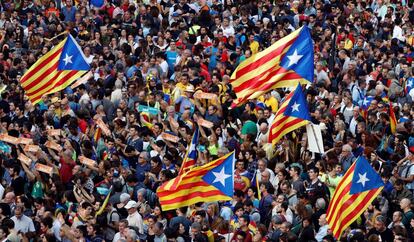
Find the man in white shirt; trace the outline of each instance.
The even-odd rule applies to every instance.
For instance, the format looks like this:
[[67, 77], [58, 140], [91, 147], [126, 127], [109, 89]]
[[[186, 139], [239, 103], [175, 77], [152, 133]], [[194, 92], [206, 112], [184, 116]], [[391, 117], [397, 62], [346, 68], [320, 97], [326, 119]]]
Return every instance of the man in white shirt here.
[[32, 219], [23, 214], [23, 210], [24, 210], [23, 206], [17, 205], [15, 209], [15, 217], [14, 215], [11, 219], [15, 224], [15, 230], [25, 234], [28, 233], [32, 233], [36, 232], [33, 221]]
[[112, 242], [118, 242], [118, 240], [122, 239], [126, 239], [125, 235], [126, 235], [129, 230], [128, 225], [128, 221], [126, 220], [121, 220], [118, 226], [119, 232], [116, 233]]
[[129, 214], [127, 218], [128, 224], [129, 226], [133, 226], [137, 227], [140, 234], [143, 234], [144, 232], [143, 227], [143, 223], [142, 216], [138, 213], [137, 209], [138, 205], [136, 201], [131, 200], [126, 204], [125, 208], [127, 209], [128, 213]]
[[160, 67], [162, 71], [162, 74], [166, 76], [167, 76], [169, 67], [167, 61], [166, 62], [166, 57], [164, 53], [157, 53], [157, 57], [156, 55], [157, 62]]
[[322, 214], [319, 219], [319, 223], [320, 227], [315, 237], [318, 242], [321, 242], [323, 239], [327, 234], [328, 228], [328, 224], [326, 220], [326, 214]]
[[235, 31], [233, 27], [233, 26], [230, 25], [230, 19], [227, 17], [223, 19], [223, 22], [221, 28], [223, 31], [223, 35], [227, 37], [228, 38], [229, 36], [233, 36], [235, 35]]

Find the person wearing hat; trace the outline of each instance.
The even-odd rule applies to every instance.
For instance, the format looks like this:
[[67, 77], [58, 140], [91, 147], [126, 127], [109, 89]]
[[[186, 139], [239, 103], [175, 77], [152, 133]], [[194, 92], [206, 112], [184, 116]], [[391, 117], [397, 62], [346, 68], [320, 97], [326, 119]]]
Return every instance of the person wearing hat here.
[[137, 227], [140, 234], [143, 234], [144, 231], [143, 226], [143, 221], [142, 216], [138, 213], [138, 209], [137, 208], [141, 205], [136, 202], [136, 201], [131, 200], [125, 205], [125, 209], [127, 209], [129, 215], [127, 216], [128, 225], [131, 226]]
[[195, 90], [193, 85], [189, 84], [185, 89], [184, 91], [184, 95], [180, 96], [175, 102], [176, 105], [179, 105], [179, 111], [181, 114], [185, 112], [186, 110], [190, 110], [190, 111], [194, 110], [193, 95]]

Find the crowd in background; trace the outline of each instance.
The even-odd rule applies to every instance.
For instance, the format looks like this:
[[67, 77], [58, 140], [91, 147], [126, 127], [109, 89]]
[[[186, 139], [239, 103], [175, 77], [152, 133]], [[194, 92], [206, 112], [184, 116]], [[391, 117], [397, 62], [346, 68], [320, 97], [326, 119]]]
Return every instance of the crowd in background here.
[[[413, 105], [414, 91], [413, 59], [414, 55], [414, 8], [411, 0], [289, 0], [206, 0], [112, 0], [106, 0], [102, 8], [93, 7], [87, 0], [2, 0], [0, 4], [0, 78], [1, 82], [0, 119], [1, 134], [32, 139], [40, 149], [33, 152], [20, 145], [0, 142], [1, 181], [0, 190], [0, 241], [86, 241], [90, 242], [111, 241], [198, 241], [335, 241], [326, 221], [326, 211], [331, 197], [343, 174], [359, 156], [365, 156], [384, 181], [384, 189], [363, 214], [342, 235], [341, 241], [414, 241], [414, 155]], [[314, 124], [319, 124], [322, 130], [324, 154], [308, 151], [306, 129], [299, 129], [287, 135], [272, 149], [268, 139], [269, 129], [280, 104], [291, 89], [287, 88], [273, 90], [261, 97], [235, 108], [229, 108], [236, 97], [230, 82], [231, 74], [241, 62], [304, 25], [311, 30], [314, 47], [314, 80], [305, 90], [308, 107]], [[162, 183], [174, 178], [177, 174], [197, 126], [200, 131], [197, 165], [202, 165], [232, 151], [236, 151], [235, 188], [233, 200], [225, 202], [201, 203], [171, 211], [163, 211], [158, 201], [156, 190]], [[18, 81], [26, 70], [55, 45], [65, 38], [64, 31], [69, 32], [79, 43], [91, 68], [92, 76], [86, 83], [43, 98], [39, 104], [33, 105], [25, 95]], [[391, 131], [389, 109], [394, 110], [397, 120], [396, 133]], [[100, 119], [110, 128], [110, 134], [98, 132], [96, 122]], [[50, 174], [36, 168], [36, 164], [43, 164], [53, 169]], [[197, 92], [216, 94], [210, 99], [200, 98]], [[209, 128], [198, 125], [203, 118], [214, 125]], [[178, 136], [177, 140], [166, 139], [164, 133]], [[84, 163], [79, 157], [91, 158], [95, 163]], [[61, 148], [51, 149], [50, 142], [57, 143]], [[29, 158], [29, 163], [19, 159], [23, 154]], [[250, 181], [256, 174], [260, 185]], [[53, 128], [62, 132], [49, 135]], [[102, 206], [109, 192], [108, 205]]]

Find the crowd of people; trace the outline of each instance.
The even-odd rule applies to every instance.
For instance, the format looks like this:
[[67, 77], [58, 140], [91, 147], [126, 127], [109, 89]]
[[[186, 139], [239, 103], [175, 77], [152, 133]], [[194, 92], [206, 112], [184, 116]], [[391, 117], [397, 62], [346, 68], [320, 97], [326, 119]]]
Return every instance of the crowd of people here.
[[[122, 242], [127, 241], [198, 241], [325, 241], [414, 241], [414, 126], [414, 79], [412, 65], [414, 54], [414, 7], [412, 1], [402, 0], [262, 0], [106, 0], [101, 8], [94, 7], [86, 0], [3, 0], [0, 4], [0, 67], [1, 91], [0, 110], [1, 130], [0, 241]], [[268, 142], [269, 129], [280, 104], [291, 88], [271, 90], [263, 96], [234, 108], [230, 106], [237, 97], [231, 86], [231, 74], [240, 63], [302, 26], [310, 29], [314, 45], [314, 81], [305, 87], [306, 99], [313, 123], [321, 127], [325, 153], [309, 152], [306, 129], [302, 128], [287, 135], [274, 147]], [[197, 165], [202, 165], [235, 150], [237, 158], [234, 177], [234, 195], [232, 200], [197, 204], [164, 212], [159, 203], [156, 191], [160, 184], [176, 177], [197, 126], [200, 134], [197, 150]], [[40, 103], [33, 105], [19, 84], [20, 76], [43, 55], [65, 38], [65, 30], [77, 40], [91, 68], [91, 77], [83, 84], [42, 98]], [[327, 207], [338, 183], [351, 164], [360, 156], [365, 156], [384, 181], [385, 188], [361, 216], [347, 228], [339, 239], [334, 238], [326, 220]], [[390, 108], [394, 111], [397, 121], [396, 132], [390, 125]], [[257, 177], [260, 185], [250, 182], [253, 176]], [[100, 120], [108, 129], [97, 128]]]

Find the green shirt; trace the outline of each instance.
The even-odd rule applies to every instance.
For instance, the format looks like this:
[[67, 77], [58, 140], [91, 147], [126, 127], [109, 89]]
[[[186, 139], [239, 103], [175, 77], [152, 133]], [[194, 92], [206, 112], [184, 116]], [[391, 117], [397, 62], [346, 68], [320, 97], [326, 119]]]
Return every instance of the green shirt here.
[[256, 136], [258, 131], [257, 132], [257, 127], [256, 123], [252, 122], [254, 121], [248, 120], [247, 123], [246, 121], [242, 127], [241, 134], [245, 135], [247, 134], [251, 134], [255, 136]]

